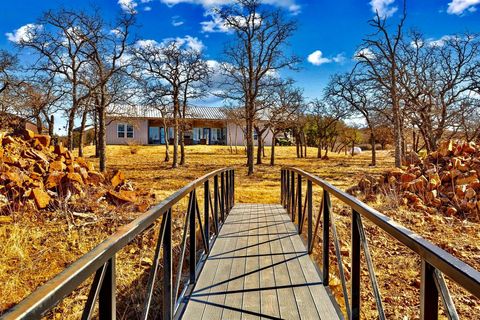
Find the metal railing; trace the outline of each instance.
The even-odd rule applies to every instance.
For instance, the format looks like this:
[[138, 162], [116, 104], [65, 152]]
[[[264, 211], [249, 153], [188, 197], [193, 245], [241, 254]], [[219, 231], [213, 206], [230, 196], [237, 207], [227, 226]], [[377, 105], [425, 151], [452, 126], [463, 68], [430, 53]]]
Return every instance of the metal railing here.
[[[361, 247], [363, 251], [374, 296], [379, 319], [385, 319], [385, 315], [382, 301], [367, 240], [361, 218], [366, 218], [385, 232], [420, 256], [422, 263], [421, 269], [420, 306], [421, 320], [438, 319], [439, 297], [449, 319], [459, 319], [456, 310], [443, 276], [444, 274], [477, 298], [480, 298], [480, 273], [468, 265], [404, 227], [397, 224], [391, 219], [321, 179], [300, 169], [287, 167], [281, 169], [281, 203], [287, 210], [293, 222], [297, 222], [297, 230], [301, 235], [306, 218], [307, 222], [307, 247], [310, 254], [312, 252], [320, 223], [322, 218], [322, 277], [324, 286], [329, 287], [330, 261], [330, 228], [333, 235], [332, 239], [338, 266], [347, 316], [348, 319], [360, 319], [360, 295]], [[340, 245], [330, 198], [331, 195], [352, 208], [351, 223], [351, 269], [350, 298], [348, 292], [341, 254]], [[319, 214], [314, 225], [312, 216], [313, 204], [313, 185], [320, 186], [323, 190]], [[302, 196], [302, 186], [303, 181], [307, 182], [305, 200]]]
[[[162, 218], [152, 266], [149, 275], [141, 319], [147, 319], [150, 309], [155, 284], [160, 262], [163, 266], [162, 298], [163, 302], [162, 319], [172, 319], [182, 303], [181, 297], [192, 290], [211, 247], [227, 215], [234, 204], [234, 169], [227, 168], [214, 171], [188, 184], [130, 223], [119, 228], [118, 231], [73, 263], [59, 274], [39, 288], [1, 317], [1, 319], [38, 319], [50, 310], [92, 275], [94, 276], [81, 319], [90, 319], [94, 312], [95, 302], [99, 302], [98, 315], [100, 319], [116, 319], [116, 282], [115, 261], [116, 253], [130, 243], [133, 239], [155, 223], [157, 219]], [[172, 235], [172, 207], [188, 195], [189, 199], [184, 224], [181, 245], [181, 254], [176, 272], [175, 282], [173, 286]], [[188, 268], [189, 276], [180, 295], [179, 292], [183, 266], [187, 245], [189, 250]], [[201, 257], [197, 263], [196, 233], [197, 226], [199, 226], [204, 249]], [[196, 190], [203, 186], [204, 192], [203, 222], [197, 198]], [[213, 180], [213, 198], [210, 191], [210, 180]]]

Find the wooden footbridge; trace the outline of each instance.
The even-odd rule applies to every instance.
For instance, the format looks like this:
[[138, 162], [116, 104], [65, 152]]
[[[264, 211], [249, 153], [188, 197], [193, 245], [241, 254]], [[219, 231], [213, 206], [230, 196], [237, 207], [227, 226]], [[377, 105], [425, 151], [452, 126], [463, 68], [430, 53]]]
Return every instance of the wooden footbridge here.
[[[382, 297], [380, 293], [362, 221], [367, 219], [402, 244], [409, 248], [421, 258], [420, 319], [438, 319], [440, 302], [449, 319], [459, 319], [444, 278], [444, 274], [480, 300], [480, 273], [466, 264], [361, 202], [317, 177], [296, 168], [282, 168], [281, 173], [280, 204], [235, 204], [235, 176], [233, 168], [216, 170], [190, 183], [138, 218], [125, 226], [3, 315], [0, 319], [37, 319], [46, 314], [85, 281], [94, 276], [81, 319], [116, 319], [116, 280], [115, 261], [117, 253], [139, 235], [158, 224], [159, 234], [148, 278], [144, 286], [145, 297], [139, 318], [190, 319], [361, 319], [361, 269], [368, 271], [379, 319], [385, 319]], [[352, 208], [350, 239], [350, 280], [346, 281], [335, 217], [330, 200], [332, 196]], [[172, 255], [172, 208], [188, 196], [188, 207], [185, 213], [178, 258]], [[329, 280], [335, 258], [342, 286], [344, 307], [340, 308], [330, 290]], [[314, 186], [322, 189], [318, 216], [313, 214]], [[310, 257], [314, 246], [322, 245], [321, 265], [317, 265]], [[160, 315], [151, 312], [153, 304], [162, 304]], [[161, 288], [161, 301], [155, 301], [153, 291]], [[197, 189], [203, 189], [203, 202], [198, 201]]]

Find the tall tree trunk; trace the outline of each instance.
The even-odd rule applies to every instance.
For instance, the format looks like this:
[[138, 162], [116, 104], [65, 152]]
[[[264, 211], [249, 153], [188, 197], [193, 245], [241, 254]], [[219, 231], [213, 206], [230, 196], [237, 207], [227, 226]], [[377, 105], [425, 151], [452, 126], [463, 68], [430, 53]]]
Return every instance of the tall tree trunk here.
[[177, 168], [178, 166], [178, 145], [179, 139], [178, 141], [179, 133], [179, 124], [178, 117], [179, 109], [178, 94], [174, 94], [174, 134], [173, 141], [174, 145], [173, 152], [173, 157], [172, 168]]
[[322, 156], [322, 145], [320, 141], [319, 141], [317, 145], [317, 158], [321, 158]]
[[252, 175], [254, 172], [254, 141], [253, 137], [254, 123], [254, 101], [249, 101], [252, 99], [247, 99], [248, 103], [246, 107], [246, 127], [247, 159], [248, 175]]
[[70, 110], [68, 118], [67, 131], [67, 146], [68, 150], [73, 150], [74, 146], [73, 131], [74, 128], [75, 112], [71, 111]]
[[82, 114], [81, 125], [79, 135], [78, 157], [83, 157], [83, 149], [85, 137], [85, 129], [87, 117], [87, 111], [84, 111]]
[[376, 166], [376, 141], [375, 134], [373, 128], [371, 128], [371, 137], [372, 153], [371, 166]]
[[272, 136], [272, 142], [271, 151], [270, 166], [274, 166], [275, 162], [275, 151], [276, 133], [273, 133]]
[[36, 121], [37, 132], [40, 134], [42, 134], [43, 130], [43, 125], [40, 115], [38, 115], [35, 117]]
[[170, 160], [169, 145], [169, 132], [166, 120], [165, 121], [165, 117], [163, 122], [164, 124], [164, 128], [165, 146], [165, 157], [164, 161], [167, 162], [171, 161]]
[[262, 164], [262, 151], [263, 143], [262, 139], [261, 134], [258, 130], [257, 133], [257, 159], [256, 164]]
[[[182, 124], [180, 127], [180, 155], [180, 165], [184, 165], [185, 163], [185, 147], [184, 132], [185, 130], [184, 123], [183, 122]], [[181, 121], [184, 122], [184, 119]]]
[[[99, 137], [98, 139], [99, 132], [98, 117], [97, 110], [95, 110], [94, 113], [94, 134], [95, 152], [95, 158], [98, 158], [99, 156]], [[98, 106], [98, 101], [96, 101], [96, 102]]]
[[99, 157], [99, 168], [101, 172], [105, 172], [106, 170], [106, 164], [107, 160], [106, 153], [106, 107], [102, 106], [98, 112], [98, 122], [99, 130], [98, 135]]
[[54, 115], [51, 115], [50, 120], [49, 122], [48, 120], [48, 133], [52, 138], [54, 134], [54, 124], [55, 120]]

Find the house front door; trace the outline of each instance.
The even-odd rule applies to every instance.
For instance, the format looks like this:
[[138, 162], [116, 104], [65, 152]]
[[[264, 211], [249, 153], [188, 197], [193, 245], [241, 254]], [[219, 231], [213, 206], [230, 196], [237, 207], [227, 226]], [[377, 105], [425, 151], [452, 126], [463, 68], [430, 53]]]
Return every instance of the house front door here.
[[209, 128], [203, 128], [203, 139], [205, 139], [207, 144], [211, 144], [210, 137], [210, 133], [211, 129]]

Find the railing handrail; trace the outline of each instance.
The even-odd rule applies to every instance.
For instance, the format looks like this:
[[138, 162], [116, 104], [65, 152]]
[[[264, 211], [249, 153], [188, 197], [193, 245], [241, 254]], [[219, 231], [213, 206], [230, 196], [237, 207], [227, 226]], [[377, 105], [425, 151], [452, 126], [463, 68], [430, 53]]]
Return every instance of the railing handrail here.
[[315, 184], [323, 188], [340, 200], [351, 207], [358, 213], [379, 227], [391, 236], [409, 248], [420, 256], [426, 261], [464, 288], [477, 298], [480, 298], [480, 272], [464, 262], [460, 260], [444, 250], [433, 244], [407, 228], [398, 224], [390, 218], [343, 191], [335, 187], [326, 181], [314, 175], [296, 167], [283, 167], [282, 170], [287, 170], [295, 172]]
[[1, 317], [3, 319], [17, 319], [31, 313], [34, 309], [36, 314], [46, 312], [54, 306], [61, 300], [70, 293], [93, 274], [113, 256], [128, 244], [138, 235], [144, 231], [158, 219], [193, 190], [199, 187], [206, 181], [222, 173], [233, 169], [230, 167], [215, 170], [187, 184], [147, 211], [131, 222], [123, 226], [119, 227], [117, 231], [88, 252], [75, 261], [69, 266], [50, 280], [38, 288]]

